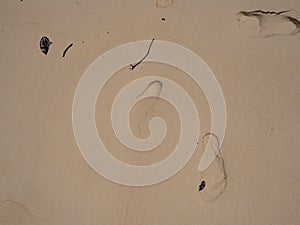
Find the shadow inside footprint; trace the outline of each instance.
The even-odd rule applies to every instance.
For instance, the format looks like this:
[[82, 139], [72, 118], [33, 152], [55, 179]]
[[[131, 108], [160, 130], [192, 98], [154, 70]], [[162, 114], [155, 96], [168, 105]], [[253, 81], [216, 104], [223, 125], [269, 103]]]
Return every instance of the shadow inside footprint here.
[[300, 27], [299, 16], [295, 10], [289, 10], [277, 12], [266, 11], [258, 10], [253, 11], [241, 11], [237, 13], [236, 18], [238, 22], [240, 28], [247, 36], [252, 37], [270, 37], [276, 35], [292, 35], [296, 34], [300, 31]]

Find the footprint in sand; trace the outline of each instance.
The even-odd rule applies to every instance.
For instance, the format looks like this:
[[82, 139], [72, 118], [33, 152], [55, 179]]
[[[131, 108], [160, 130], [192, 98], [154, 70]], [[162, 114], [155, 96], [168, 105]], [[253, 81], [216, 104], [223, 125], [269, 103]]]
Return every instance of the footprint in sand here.
[[159, 8], [164, 8], [168, 7], [172, 4], [174, 0], [156, 0], [156, 7]]
[[300, 30], [300, 17], [295, 10], [289, 10], [277, 12], [257, 10], [253, 11], [241, 11], [237, 13], [236, 18], [238, 22], [240, 28], [247, 36], [252, 37], [270, 37], [276, 35], [292, 35], [297, 34]]
[[136, 96], [138, 97], [136, 98], [140, 100], [146, 97], [150, 97], [143, 103], [143, 106], [142, 106], [145, 112], [143, 116], [138, 124], [139, 133], [141, 134], [142, 133], [142, 129], [148, 126], [149, 118], [153, 117], [152, 116], [151, 112], [152, 112], [153, 107], [159, 98], [160, 94], [162, 90], [163, 84], [161, 81], [157, 80], [155, 80], [147, 85], [147, 86], [140, 95]]
[[210, 149], [213, 151], [216, 156], [215, 160], [213, 162], [206, 170], [201, 172], [201, 176], [200, 179], [201, 183], [198, 187], [199, 192], [200, 190], [200, 195], [203, 201], [206, 202], [214, 200], [220, 196], [222, 194], [226, 187], [227, 183], [227, 174], [225, 168], [224, 160], [223, 160], [219, 146], [219, 141], [218, 137], [214, 134], [210, 133], [207, 133], [203, 138], [203, 142], [204, 146], [209, 145]]
[[7, 225], [20, 225], [18, 224], [27, 225], [35, 225], [36, 223], [33, 218], [33, 216], [29, 210], [23, 205], [20, 203], [14, 201], [8, 200], [0, 199], [0, 224]]
[[145, 96], [148, 96], [159, 97], [161, 91], [163, 86], [162, 82], [158, 80], [156, 80], [152, 82], [148, 85], [147, 86], [143, 91], [137, 98], [141, 98]]

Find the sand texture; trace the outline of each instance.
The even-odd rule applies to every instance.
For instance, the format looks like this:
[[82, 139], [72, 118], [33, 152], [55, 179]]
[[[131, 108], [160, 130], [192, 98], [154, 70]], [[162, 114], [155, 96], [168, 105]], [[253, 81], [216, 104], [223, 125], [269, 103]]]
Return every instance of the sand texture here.
[[[155, 224], [178, 225], [242, 225], [262, 224], [267, 225], [300, 224], [300, 156], [299, 152], [300, 114], [300, 44], [299, 23], [300, 1], [268, 0], [264, 1], [236, 0], [229, 1], [135, 0], [124, 1], [66, 0], [39, 1], [35, 0], [1, 0], [0, 9], [0, 225], [26, 224], [47, 225], [118, 225], [146, 225]], [[154, 37], [153, 51], [158, 40], [172, 42], [191, 50], [205, 61], [214, 74], [222, 89], [226, 105], [227, 126], [223, 142], [220, 147], [226, 171], [226, 179], [216, 160], [202, 173], [197, 170], [206, 146], [202, 138], [211, 128], [211, 115], [208, 101], [204, 93], [185, 72], [173, 66], [158, 62], [144, 61], [132, 69], [129, 64], [115, 73], [104, 85], [95, 105], [95, 121], [101, 140], [112, 156], [131, 165], [150, 165], [161, 161], [170, 155], [176, 146], [181, 135], [180, 116], [173, 105], [160, 97], [166, 89], [164, 84], [154, 79], [152, 84], [141, 86], [137, 99], [147, 93], [152, 95], [137, 102], [131, 110], [128, 122], [134, 135], [142, 139], [150, 136], [148, 125], [152, 117], [162, 117], [167, 127], [166, 137], [152, 151], [140, 152], [129, 149], [116, 138], [111, 120], [112, 104], [120, 90], [134, 80], [149, 76], [159, 76], [176, 82], [191, 98], [199, 115], [200, 132], [195, 143], [195, 151], [188, 163], [177, 173], [169, 179], [153, 185], [137, 187], [122, 185], [112, 182], [97, 173], [82, 156], [73, 133], [72, 110], [75, 91], [85, 71], [102, 54], [122, 44], [147, 40], [147, 47]], [[120, 55], [109, 62], [116, 64], [128, 55]], [[206, 189], [198, 191], [202, 179], [206, 180]], [[47, 36], [51, 44], [44, 39], [40, 50], [40, 39]], [[146, 47], [141, 53], [141, 60], [147, 51]]]

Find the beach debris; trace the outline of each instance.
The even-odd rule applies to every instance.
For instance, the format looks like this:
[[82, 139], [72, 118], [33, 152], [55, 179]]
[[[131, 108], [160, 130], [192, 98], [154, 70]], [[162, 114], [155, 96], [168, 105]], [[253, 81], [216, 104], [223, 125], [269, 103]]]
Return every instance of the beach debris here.
[[130, 64], [131, 68], [129, 69], [134, 70], [136, 66], [137, 66], [144, 61], [147, 56], [149, 55], [150, 51], [150, 50], [155, 39], [153, 38], [149, 46], [146, 54], [141, 60], [134, 64]]
[[65, 56], [67, 52], [73, 45], [73, 43], [72, 43], [70, 44], [69, 44], [63, 52], [62, 57], [66, 57]]
[[300, 32], [300, 15], [294, 10], [288, 10], [276, 12], [272, 11], [254, 10], [256, 11], [241, 11], [237, 13], [236, 18], [238, 22], [239, 26], [243, 33], [250, 37], [260, 37], [264, 38], [269, 37], [276, 35], [292, 35], [296, 34]]
[[207, 183], [203, 180], [202, 180], [199, 186], [199, 191], [201, 191], [205, 188], [206, 184]]
[[48, 37], [44, 36], [40, 39], [40, 48], [43, 54], [44, 53], [46, 56], [49, 50], [50, 46], [52, 43], [49, 39]]

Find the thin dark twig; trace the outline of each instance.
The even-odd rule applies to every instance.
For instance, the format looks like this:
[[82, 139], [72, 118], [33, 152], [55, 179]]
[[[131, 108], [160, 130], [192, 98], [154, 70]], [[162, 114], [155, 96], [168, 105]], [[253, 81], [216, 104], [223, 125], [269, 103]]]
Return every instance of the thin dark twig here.
[[62, 57], [65, 57], [66, 53], [73, 45], [73, 43], [71, 43], [71, 44], [67, 46], [67, 47], [64, 51]]
[[150, 51], [150, 50], [155, 39], [153, 38], [149, 46], [146, 54], [141, 60], [136, 63], [132, 65], [133, 64], [130, 64], [131, 68], [129, 69], [134, 70], [134, 68], [144, 61], [147, 56], [149, 55]]

